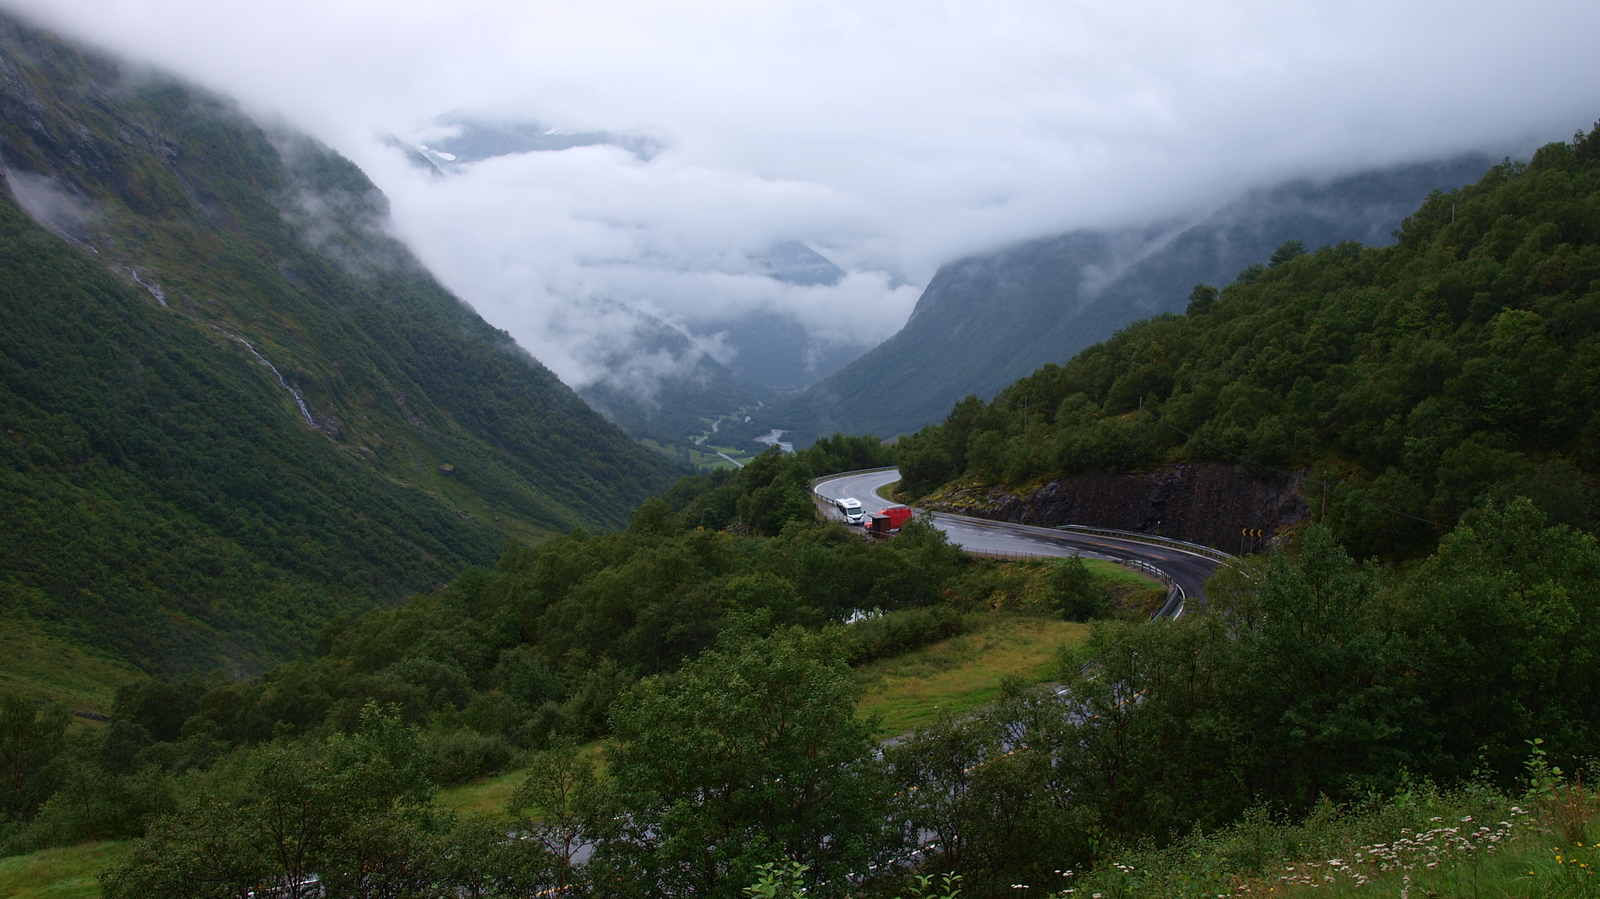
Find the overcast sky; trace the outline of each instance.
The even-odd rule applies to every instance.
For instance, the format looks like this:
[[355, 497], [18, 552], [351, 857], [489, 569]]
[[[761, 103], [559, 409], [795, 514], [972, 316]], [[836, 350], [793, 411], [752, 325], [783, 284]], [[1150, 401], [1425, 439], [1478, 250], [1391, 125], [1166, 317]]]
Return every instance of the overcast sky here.
[[[32, 19], [238, 98], [253, 112], [284, 117], [357, 161], [392, 199], [396, 229], [444, 281], [573, 384], [588, 380], [595, 346], [623, 329], [626, 306], [639, 307], [686, 327], [760, 308], [791, 315], [821, 339], [869, 346], [897, 330], [938, 265], [967, 253], [1085, 225], [1118, 225], [1204, 210], [1246, 187], [1470, 150], [1518, 155], [1600, 118], [1600, 5], [1592, 2], [1284, 2], [1280, 0], [989, 0], [983, 3], [930, 0], [705, 0], [458, 0], [449, 4], [398, 0], [5, 0]], [[605, 130], [654, 136], [666, 149], [646, 162], [615, 146], [490, 159], [444, 179], [428, 177], [378, 140], [383, 133], [425, 143], [431, 118], [455, 110], [545, 122], [566, 131]], [[834, 287], [785, 286], [753, 270], [749, 258], [792, 239], [809, 242], [851, 274]]]

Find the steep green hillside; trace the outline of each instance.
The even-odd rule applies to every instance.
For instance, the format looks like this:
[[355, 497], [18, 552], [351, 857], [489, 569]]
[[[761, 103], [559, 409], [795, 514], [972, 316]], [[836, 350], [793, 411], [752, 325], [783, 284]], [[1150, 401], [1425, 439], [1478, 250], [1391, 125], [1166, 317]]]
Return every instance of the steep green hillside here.
[[972, 398], [959, 403], [947, 422], [902, 441], [899, 453], [908, 488], [920, 492], [955, 477], [1014, 484], [1084, 471], [1125, 472], [1172, 461], [1241, 463], [1258, 472], [1324, 464], [1327, 472], [1312, 476], [1314, 507], [1358, 555], [1406, 555], [1430, 543], [1471, 509], [1524, 494], [1555, 521], [1585, 527], [1593, 525], [1595, 473], [1600, 467], [1600, 138], [1593, 134], [1540, 149], [1531, 162], [1498, 165], [1475, 185], [1431, 196], [1404, 224], [1397, 245], [1376, 250], [1347, 242], [1305, 255], [1295, 243], [1281, 246], [1269, 266], [1251, 266], [1223, 291], [1196, 289], [1185, 316], [1166, 315], [1134, 325], [1061, 366], [1049, 365], [1007, 388], [989, 405]]
[[225, 664], [250, 669], [304, 646], [329, 617], [392, 601], [495, 558], [508, 536], [533, 538], [579, 525], [607, 528], [625, 523], [628, 509], [669, 482], [675, 471], [594, 414], [554, 376], [441, 287], [402, 246], [382, 233], [385, 200], [354, 165], [303, 136], [262, 130], [224, 102], [165, 78], [129, 75], [111, 62], [12, 21], [0, 21], [0, 141], [8, 190], [0, 207], [0, 449], [0, 606], [111, 648], [150, 671], [173, 672]]
[[1380, 245], [1431, 190], [1453, 188], [1479, 178], [1491, 163], [1487, 157], [1472, 155], [1449, 160], [1369, 171], [1324, 182], [1298, 181], [1244, 195], [1199, 223], [1178, 231], [1172, 222], [1118, 231], [1080, 231], [1009, 247], [942, 266], [900, 332], [825, 380], [757, 417], [768, 427], [792, 428], [801, 443], [836, 430], [890, 437], [937, 421], [959, 399], [972, 393], [986, 400], [1042, 364], [1062, 361], [1141, 317], [1181, 310], [1196, 282], [1222, 283], [1248, 264], [1265, 261], [1275, 247], [1292, 238], [1312, 249], [1350, 239]]

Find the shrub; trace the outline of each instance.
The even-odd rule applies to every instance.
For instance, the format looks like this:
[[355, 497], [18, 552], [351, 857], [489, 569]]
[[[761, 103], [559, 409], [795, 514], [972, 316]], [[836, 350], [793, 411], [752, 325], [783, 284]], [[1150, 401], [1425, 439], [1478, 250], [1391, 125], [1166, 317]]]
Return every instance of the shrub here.
[[469, 730], [454, 730], [445, 732], [430, 732], [422, 737], [422, 747], [434, 780], [442, 785], [453, 785], [498, 772], [508, 766], [515, 755], [515, 749], [502, 734], [487, 734]]

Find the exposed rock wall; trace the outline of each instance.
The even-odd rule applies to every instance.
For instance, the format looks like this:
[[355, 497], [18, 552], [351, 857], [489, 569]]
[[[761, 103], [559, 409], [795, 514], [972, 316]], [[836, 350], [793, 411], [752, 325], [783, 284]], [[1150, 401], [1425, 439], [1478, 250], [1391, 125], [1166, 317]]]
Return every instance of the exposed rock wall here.
[[1301, 493], [1307, 472], [1266, 475], [1253, 474], [1241, 466], [1176, 464], [1146, 472], [1122, 475], [1085, 474], [1050, 481], [1030, 493], [1020, 494], [1005, 488], [970, 488], [947, 494], [938, 501], [920, 504], [929, 508], [1018, 523], [1045, 526], [1076, 524], [1148, 533], [1208, 545], [1230, 552], [1260, 548], [1262, 541], [1249, 542], [1241, 537], [1241, 528], [1261, 529], [1267, 536], [1307, 519], [1310, 511]]

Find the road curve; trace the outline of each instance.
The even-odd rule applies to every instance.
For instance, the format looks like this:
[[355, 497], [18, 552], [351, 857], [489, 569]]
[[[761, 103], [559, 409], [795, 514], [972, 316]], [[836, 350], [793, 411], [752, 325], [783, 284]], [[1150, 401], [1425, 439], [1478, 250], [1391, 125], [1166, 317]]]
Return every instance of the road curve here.
[[[949, 513], [932, 512], [933, 521], [954, 543], [971, 552], [1049, 557], [1066, 557], [1076, 554], [1089, 558], [1117, 561], [1138, 560], [1162, 570], [1182, 588], [1190, 603], [1203, 600], [1203, 584], [1221, 564], [1216, 559], [1178, 548], [1148, 544], [1135, 541], [983, 519]], [[818, 481], [813, 488], [818, 496], [830, 500], [851, 496], [861, 500], [870, 512], [894, 502], [878, 492], [901, 478], [897, 468], [878, 471], [847, 473]]]

